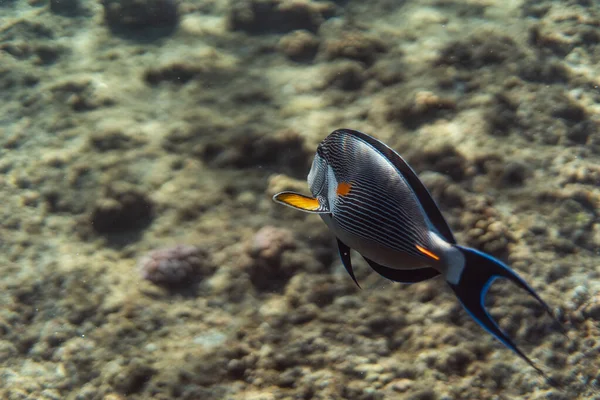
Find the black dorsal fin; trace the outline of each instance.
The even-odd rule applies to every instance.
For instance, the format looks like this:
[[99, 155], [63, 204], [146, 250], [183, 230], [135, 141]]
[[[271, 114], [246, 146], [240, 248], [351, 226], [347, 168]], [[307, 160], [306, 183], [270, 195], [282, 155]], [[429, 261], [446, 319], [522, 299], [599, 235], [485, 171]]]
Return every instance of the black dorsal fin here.
[[391, 162], [407, 181], [423, 208], [429, 220], [446, 241], [452, 244], [457, 244], [452, 232], [435, 201], [429, 192], [420, 180], [414, 171], [402, 157], [392, 149], [377, 139], [361, 132], [349, 129], [339, 129], [333, 132], [337, 132], [354, 136], [365, 142], [381, 153], [387, 159]]

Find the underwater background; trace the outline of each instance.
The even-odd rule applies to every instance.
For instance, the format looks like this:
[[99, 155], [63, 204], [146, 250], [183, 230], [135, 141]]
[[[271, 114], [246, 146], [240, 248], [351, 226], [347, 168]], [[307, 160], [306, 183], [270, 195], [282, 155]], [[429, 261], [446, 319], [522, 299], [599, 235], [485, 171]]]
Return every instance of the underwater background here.
[[[585, 0], [344, 0], [0, 0], [0, 398], [53, 400], [184, 399], [273, 400], [277, 399], [430, 400], [471, 399], [600, 399], [600, 2]], [[552, 378], [554, 386], [472, 321], [441, 278], [408, 286], [385, 281], [356, 256], [355, 271], [363, 290], [358, 290], [338, 259], [334, 238], [320, 218], [276, 205], [270, 197], [287, 188], [308, 194], [306, 178], [317, 144], [335, 128], [353, 128], [377, 137], [398, 151], [415, 169], [440, 206], [459, 241], [505, 260], [537, 290], [569, 329], [565, 338], [535, 301], [514, 286], [497, 280], [488, 296], [493, 315], [518, 344]]]

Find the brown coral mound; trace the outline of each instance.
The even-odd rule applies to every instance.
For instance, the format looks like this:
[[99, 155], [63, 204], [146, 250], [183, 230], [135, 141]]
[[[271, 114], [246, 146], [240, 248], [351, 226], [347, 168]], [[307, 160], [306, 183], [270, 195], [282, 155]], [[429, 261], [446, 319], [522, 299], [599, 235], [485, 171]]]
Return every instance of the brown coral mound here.
[[143, 278], [157, 285], [171, 286], [188, 285], [193, 283], [204, 277], [210, 275], [214, 270], [213, 266], [207, 253], [197, 246], [179, 244], [174, 246], [152, 251], [142, 257], [138, 262], [138, 270]]

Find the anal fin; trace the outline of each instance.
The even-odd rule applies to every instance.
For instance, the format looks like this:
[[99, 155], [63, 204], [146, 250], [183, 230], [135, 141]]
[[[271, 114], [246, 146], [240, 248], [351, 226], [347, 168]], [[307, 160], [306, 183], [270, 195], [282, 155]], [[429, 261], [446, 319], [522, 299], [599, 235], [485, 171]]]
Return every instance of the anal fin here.
[[433, 278], [441, 274], [440, 272], [433, 268], [429, 267], [414, 269], [400, 270], [387, 267], [381, 265], [363, 256], [372, 269], [374, 270], [382, 276], [390, 280], [397, 282], [409, 284], [420, 282]]

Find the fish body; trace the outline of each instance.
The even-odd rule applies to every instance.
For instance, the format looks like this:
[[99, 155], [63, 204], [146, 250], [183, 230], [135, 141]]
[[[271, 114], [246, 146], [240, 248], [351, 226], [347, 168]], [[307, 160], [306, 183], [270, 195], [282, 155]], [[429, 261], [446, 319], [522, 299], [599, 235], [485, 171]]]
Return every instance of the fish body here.
[[319, 144], [307, 180], [312, 197], [293, 192], [282, 192], [275, 195], [273, 201], [307, 212], [319, 214], [336, 237], [342, 263], [357, 285], [351, 262], [350, 249], [357, 251], [377, 273], [393, 281], [405, 283], [416, 283], [441, 275], [452, 289], [465, 309], [481, 326], [541, 373], [540, 369], [529, 359], [497, 325], [484, 306], [485, 296], [493, 281], [500, 277], [508, 279], [529, 293], [552, 315], [551, 309], [522, 278], [502, 262], [480, 251], [459, 245], [437, 205], [416, 174], [401, 156], [380, 141], [364, 133], [348, 129], [340, 129], [333, 132]]

